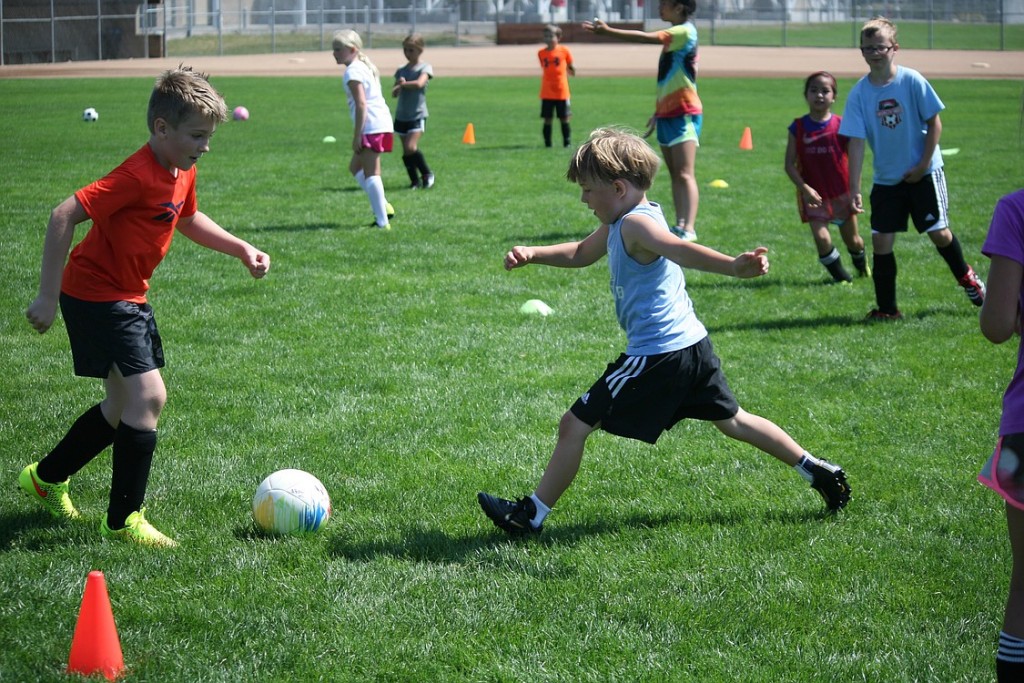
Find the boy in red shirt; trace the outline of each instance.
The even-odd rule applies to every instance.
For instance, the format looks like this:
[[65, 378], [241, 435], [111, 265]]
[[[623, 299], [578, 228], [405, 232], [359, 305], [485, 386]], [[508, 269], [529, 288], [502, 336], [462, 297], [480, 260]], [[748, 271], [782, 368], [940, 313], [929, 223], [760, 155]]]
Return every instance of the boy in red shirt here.
[[539, 50], [538, 56], [542, 69], [542, 80], [540, 96], [542, 102], [541, 115], [543, 122], [543, 135], [546, 148], [552, 146], [552, 117], [556, 114], [560, 121], [564, 147], [570, 147], [571, 130], [570, 125], [571, 113], [568, 74], [576, 75], [571, 53], [566, 47], [560, 44], [562, 29], [556, 25], [551, 24], [544, 28], [545, 47]]
[[[46, 233], [38, 295], [25, 312], [29, 323], [41, 334], [52, 326], [59, 303], [71, 345], [75, 375], [103, 379], [106, 397], [79, 417], [56, 447], [40, 461], [26, 466], [19, 476], [19, 486], [58, 519], [80, 517], [69, 496], [69, 478], [109, 446], [113, 446], [112, 478], [108, 509], [100, 524], [101, 536], [150, 546], [171, 547], [178, 545], [145, 520], [143, 502], [157, 440], [157, 420], [166, 401], [166, 390], [159, 369], [165, 365], [160, 337], [147, 295], [149, 277], [168, 251], [175, 229], [200, 245], [239, 258], [254, 278], [262, 278], [270, 267], [270, 256], [233, 235], [197, 209], [195, 164], [207, 151], [217, 124], [228, 119], [225, 100], [209, 83], [206, 76], [183, 66], [164, 72], [156, 82], [148, 106], [149, 141], [105, 177], [77, 191], [52, 211]], [[92, 227], [67, 258], [77, 224], [92, 219]]]

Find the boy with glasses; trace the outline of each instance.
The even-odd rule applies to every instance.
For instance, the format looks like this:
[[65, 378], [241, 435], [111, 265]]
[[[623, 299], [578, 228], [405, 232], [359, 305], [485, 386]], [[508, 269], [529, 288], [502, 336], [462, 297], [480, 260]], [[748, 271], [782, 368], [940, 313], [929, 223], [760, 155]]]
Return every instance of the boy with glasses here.
[[872, 150], [874, 177], [870, 198], [873, 257], [873, 277], [877, 307], [868, 313], [868, 320], [887, 321], [903, 318], [896, 304], [896, 261], [893, 251], [896, 233], [906, 232], [908, 219], [912, 219], [917, 232], [927, 234], [974, 306], [982, 306], [986, 287], [965, 259], [959, 242], [948, 226], [948, 198], [939, 143], [942, 127], [939, 112], [945, 107], [929, 82], [915, 70], [894, 64], [899, 47], [895, 24], [880, 16], [867, 22], [860, 32], [861, 52], [871, 71], [855, 84], [848, 98], [839, 133], [850, 138], [848, 147], [850, 188], [854, 212], [864, 212], [860, 188], [866, 139]]

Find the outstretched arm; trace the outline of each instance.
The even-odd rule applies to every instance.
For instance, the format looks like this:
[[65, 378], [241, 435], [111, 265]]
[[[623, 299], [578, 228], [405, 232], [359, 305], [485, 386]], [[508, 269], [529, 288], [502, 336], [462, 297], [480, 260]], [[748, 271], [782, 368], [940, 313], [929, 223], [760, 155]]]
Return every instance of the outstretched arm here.
[[507, 271], [532, 263], [567, 268], [580, 268], [589, 266], [606, 254], [608, 227], [603, 225], [581, 241], [542, 246], [514, 246], [505, 256], [504, 265]]
[[612, 27], [602, 20], [596, 18], [592, 21], [584, 21], [582, 24], [583, 29], [596, 35], [607, 35], [627, 42], [631, 42], [653, 44], [661, 44], [662, 40], [658, 34], [660, 32], [647, 32], [636, 30], [620, 29]]
[[198, 212], [192, 216], [180, 219], [177, 227], [178, 231], [201, 246], [238, 258], [247, 268], [254, 278], [262, 278], [270, 268], [270, 257], [247, 242], [231, 234], [202, 212]]
[[705, 246], [680, 239], [651, 219], [644, 216], [630, 216], [622, 224], [623, 241], [630, 256], [641, 263], [649, 263], [661, 255], [684, 267], [741, 278], [751, 278], [767, 274], [769, 267], [766, 247], [760, 246], [751, 251], [732, 257]]
[[58, 305], [64, 267], [73, 239], [75, 226], [88, 219], [87, 213], [76, 197], [72, 195], [51, 211], [45, 238], [38, 294], [26, 311], [26, 316], [31, 326], [40, 334], [44, 333], [52, 326]]

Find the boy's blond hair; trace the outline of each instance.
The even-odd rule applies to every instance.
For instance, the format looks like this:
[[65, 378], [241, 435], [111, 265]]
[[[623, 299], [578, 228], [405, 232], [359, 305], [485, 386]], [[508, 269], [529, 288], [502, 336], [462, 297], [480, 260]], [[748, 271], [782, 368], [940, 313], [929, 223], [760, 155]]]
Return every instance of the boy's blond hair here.
[[425, 41], [422, 34], [413, 32], [405, 37], [402, 43], [403, 47], [412, 47], [422, 51], [425, 49]]
[[632, 132], [615, 128], [600, 128], [593, 131], [586, 142], [577, 150], [570, 162], [566, 176], [569, 181], [576, 183], [597, 181], [607, 183], [622, 179], [645, 192], [651, 187], [659, 165], [659, 158], [645, 141]]
[[560, 40], [563, 34], [561, 27], [555, 24], [547, 24], [543, 30], [544, 34], [549, 34], [555, 37]]
[[349, 29], [343, 29], [335, 32], [332, 37], [332, 46], [335, 50], [341, 47], [345, 47], [357, 50], [357, 58], [367, 66], [375, 78], [379, 78], [379, 71], [376, 66], [363, 51], [363, 43], [360, 36], [356, 31]]
[[207, 75], [196, 71], [190, 66], [179, 65], [179, 67], [165, 71], [157, 79], [149, 101], [147, 116], [147, 123], [151, 133], [155, 132], [154, 126], [156, 119], [162, 118], [174, 129], [190, 117], [197, 114], [205, 118], [218, 122], [225, 122], [228, 117], [227, 106], [221, 94], [209, 83]]
[[873, 38], [880, 34], [883, 39], [889, 39], [893, 44], [897, 44], [897, 29], [895, 24], [885, 17], [878, 16], [871, 19], [864, 24], [860, 32], [861, 39], [868, 38]]

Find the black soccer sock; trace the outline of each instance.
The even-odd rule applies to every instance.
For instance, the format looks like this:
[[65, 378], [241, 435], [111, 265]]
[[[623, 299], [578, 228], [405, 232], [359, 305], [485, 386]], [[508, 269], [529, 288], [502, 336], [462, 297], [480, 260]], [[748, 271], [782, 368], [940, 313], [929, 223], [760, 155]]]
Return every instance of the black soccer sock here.
[[997, 682], [1006, 683], [1024, 681], [1024, 641], [1001, 630], [996, 658]]
[[850, 256], [855, 268], [861, 273], [865, 272], [867, 267], [866, 252], [862, 250], [858, 252], [849, 251]]
[[894, 314], [898, 312], [896, 301], [896, 285], [897, 267], [894, 253], [884, 254], [874, 253], [873, 258], [873, 281], [875, 288], [877, 309], [883, 313]]
[[552, 147], [552, 125], [549, 123], [545, 123], [542, 128], [543, 136], [546, 147]]
[[958, 282], [968, 273], [969, 267], [965, 260], [962, 252], [962, 248], [956, 236], [953, 235], [951, 243], [945, 247], [937, 248], [938, 251], [947, 263], [954, 276]]
[[570, 146], [571, 134], [571, 128], [569, 122], [561, 122], [561, 131], [563, 139], [563, 144], [566, 148]]
[[104, 418], [99, 404], [96, 404], [77, 419], [64, 437], [47, 456], [42, 459], [37, 468], [37, 476], [43, 481], [49, 483], [61, 483], [79, 471], [101, 452], [113, 443], [115, 431]]
[[114, 439], [112, 477], [107, 522], [109, 528], [114, 530], [123, 528], [128, 515], [141, 509], [144, 499], [154, 452], [157, 444], [157, 432], [153, 430], [138, 430], [121, 422]]
[[423, 177], [425, 177], [432, 174], [432, 173], [421, 151], [417, 149], [418, 150], [412, 154], [415, 166]]
[[410, 179], [411, 183], [416, 184], [419, 182], [417, 174], [415, 157], [412, 153], [408, 155], [403, 155], [402, 159]]
[[840, 282], [851, 282], [852, 278], [842, 265], [840, 255], [837, 249], [833, 247], [829, 253], [819, 256], [819, 261], [828, 271], [835, 281]]

